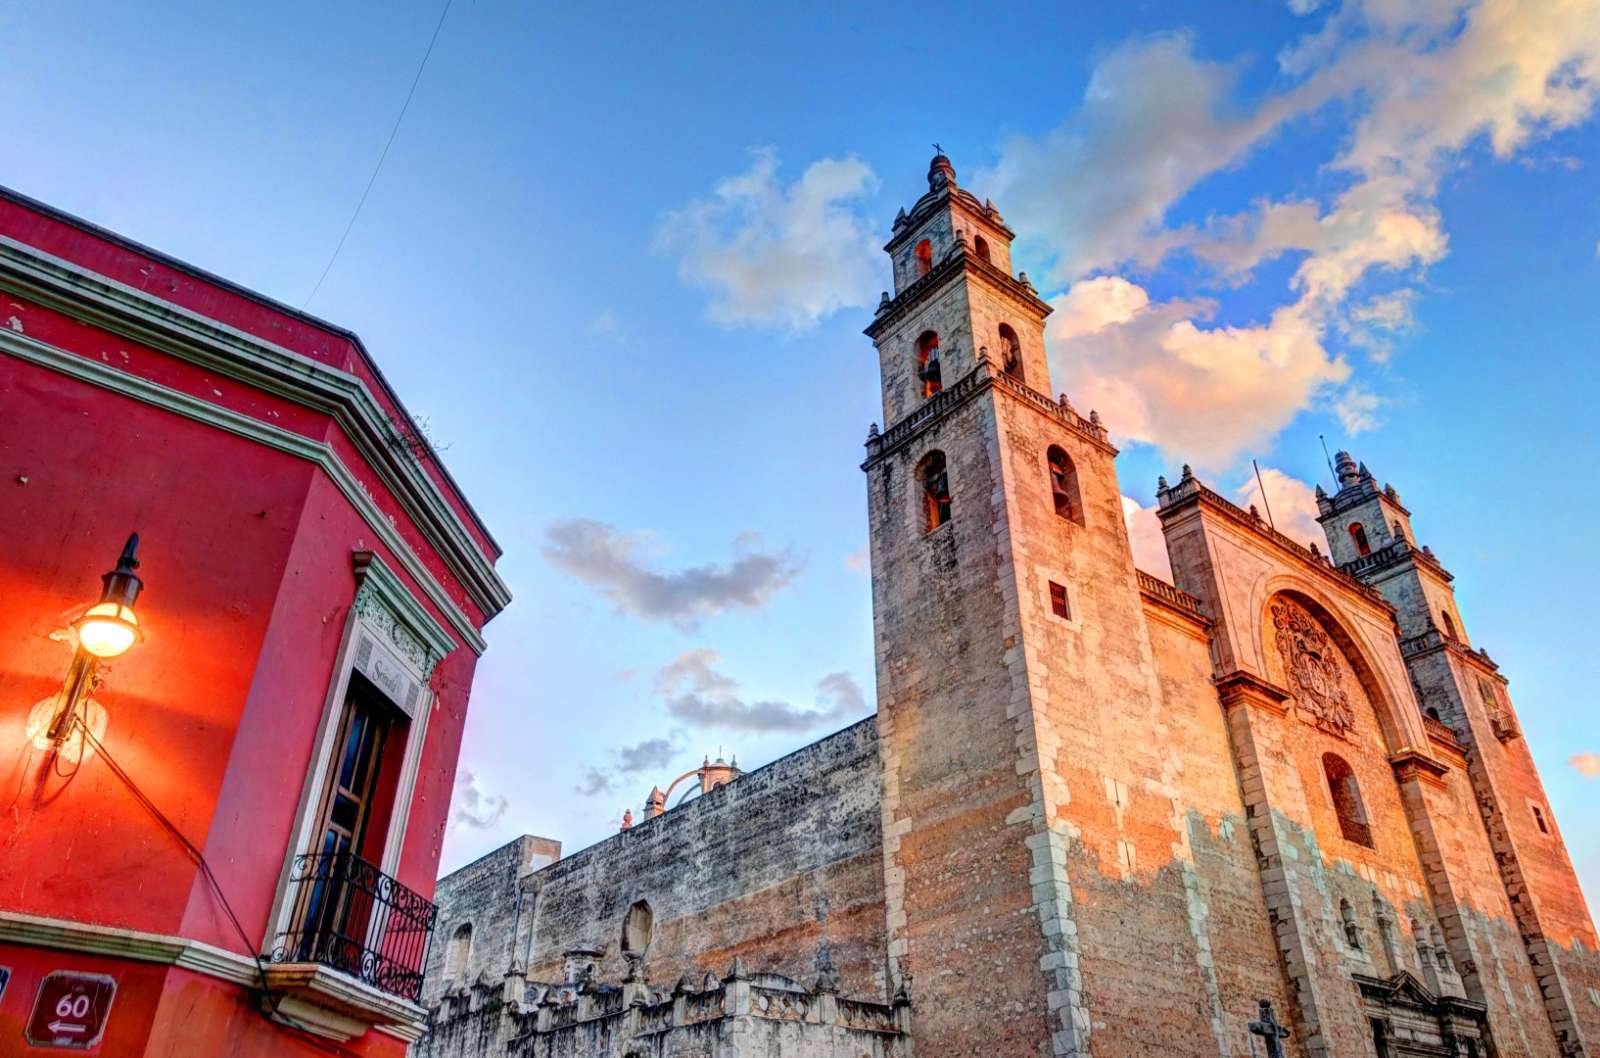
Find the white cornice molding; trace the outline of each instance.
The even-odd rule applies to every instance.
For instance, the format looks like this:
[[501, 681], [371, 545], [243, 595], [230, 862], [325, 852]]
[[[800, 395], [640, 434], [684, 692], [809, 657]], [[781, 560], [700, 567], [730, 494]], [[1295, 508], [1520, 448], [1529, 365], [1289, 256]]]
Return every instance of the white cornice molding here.
[[120, 283], [5, 236], [0, 236], [0, 289], [9, 290], [65, 314], [305, 406], [331, 415], [461, 582], [486, 617], [492, 617], [510, 601], [509, 591], [431, 477], [390, 443], [393, 428], [362, 379]]
[[386, 630], [394, 646], [417, 665], [423, 683], [427, 682], [435, 664], [456, 647], [455, 641], [416, 600], [378, 554], [371, 551], [358, 551], [352, 556], [358, 587], [354, 608], [359, 612], [370, 602], [382, 608], [394, 626]]
[[426, 1028], [427, 1012], [414, 1003], [395, 997], [324, 966], [308, 964], [282, 964], [262, 966], [253, 958], [206, 943], [178, 936], [0, 911], [0, 942], [173, 966], [252, 990], [261, 988], [263, 972], [272, 987], [299, 995], [308, 1008], [294, 1010], [295, 1018], [287, 1023], [315, 1031], [316, 1006], [325, 1005], [351, 1015], [377, 1030], [413, 1043]]
[[0, 352], [226, 431], [314, 463], [325, 472], [423, 590], [453, 628], [476, 654], [481, 654], [487, 645], [466, 614], [456, 605], [357, 478], [326, 442], [315, 440], [102, 363], [54, 347], [6, 328], [0, 328]]
[[249, 957], [199, 941], [176, 936], [0, 911], [0, 942], [55, 949], [176, 966], [242, 986], [259, 987], [260, 977], [256, 962]]

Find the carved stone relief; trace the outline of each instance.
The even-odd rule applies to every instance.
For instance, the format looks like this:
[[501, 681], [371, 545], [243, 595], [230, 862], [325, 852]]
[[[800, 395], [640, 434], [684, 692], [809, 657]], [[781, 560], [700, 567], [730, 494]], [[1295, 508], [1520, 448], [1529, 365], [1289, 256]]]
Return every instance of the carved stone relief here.
[[430, 677], [433, 667], [439, 659], [384, 603], [377, 592], [364, 585], [356, 595], [353, 605], [356, 615], [405, 661], [413, 666], [424, 683]]
[[1354, 725], [1354, 711], [1350, 694], [1346, 690], [1338, 647], [1316, 619], [1302, 607], [1287, 600], [1279, 600], [1271, 608], [1276, 644], [1283, 662], [1287, 685], [1301, 719], [1337, 737], [1347, 738]]

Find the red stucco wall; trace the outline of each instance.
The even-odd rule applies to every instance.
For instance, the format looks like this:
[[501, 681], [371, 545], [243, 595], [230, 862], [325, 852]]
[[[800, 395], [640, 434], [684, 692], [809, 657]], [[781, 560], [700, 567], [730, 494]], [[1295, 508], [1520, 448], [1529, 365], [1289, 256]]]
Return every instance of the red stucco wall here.
[[[0, 911], [184, 937], [250, 954], [263, 950], [269, 921], [296, 811], [356, 585], [352, 553], [373, 550], [443, 627], [451, 627], [380, 535], [317, 463], [220, 427], [0, 352], [0, 783], [7, 803], [0, 835]], [[182, 970], [42, 949], [0, 947], [0, 962], [17, 973], [0, 1002], [0, 1053], [12, 1054], [41, 972], [62, 966], [110, 966], [122, 985], [104, 1054], [300, 1054], [289, 1033], [267, 1022], [239, 987]], [[330, 414], [216, 373], [0, 289], [0, 322], [38, 342], [330, 446], [430, 574], [475, 627], [486, 619], [437, 551]], [[97, 754], [68, 762], [33, 746], [25, 731], [31, 707], [59, 691], [72, 651], [58, 633], [95, 596], [128, 531], [141, 533], [143, 643], [102, 667], [104, 684], [94, 697], [109, 713], [104, 745], [156, 806], [203, 852], [249, 939], [242, 941], [182, 846], [138, 803]], [[0, 233], [362, 378], [384, 409], [403, 414], [353, 336], [311, 322], [0, 196]], [[397, 876], [425, 896], [432, 892], [476, 655], [452, 632], [458, 646], [435, 668], [430, 688], [435, 695]], [[491, 560], [499, 553], [445, 473], [423, 462], [472, 541]], [[345, 1046], [363, 1054], [401, 1054], [399, 1040], [372, 1033]], [[205, 1034], [205, 1046], [184, 1050], [193, 1033]]]

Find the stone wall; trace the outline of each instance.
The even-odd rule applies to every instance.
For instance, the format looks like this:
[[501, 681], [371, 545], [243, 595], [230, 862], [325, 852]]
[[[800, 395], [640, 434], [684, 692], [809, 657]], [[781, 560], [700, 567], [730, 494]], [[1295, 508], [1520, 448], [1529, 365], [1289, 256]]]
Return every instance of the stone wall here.
[[869, 718], [531, 875], [520, 950], [522, 963], [534, 979], [561, 979], [565, 951], [582, 946], [599, 951], [598, 973], [620, 979], [627, 972], [620, 948], [623, 917], [637, 901], [648, 902], [653, 921], [645, 968], [651, 979], [722, 970], [737, 956], [755, 971], [770, 971], [809, 981], [830, 960], [847, 991], [867, 995], [883, 994], [884, 935], [877, 727]]
[[[422, 1003], [432, 1005], [445, 990], [483, 979], [497, 984], [520, 953], [513, 944], [528, 876], [560, 858], [560, 843], [534, 836], [523, 836], [439, 880], [434, 897], [439, 912], [425, 973]], [[463, 926], [471, 936], [464, 965], [449, 966]]]
[[682, 981], [667, 989], [636, 982], [612, 986], [594, 981], [541, 984], [513, 974], [501, 986], [475, 985], [454, 990], [432, 1011], [430, 1030], [415, 1046], [412, 1058], [777, 1058], [908, 1058], [912, 1048], [907, 1034], [908, 1006], [903, 997], [887, 1003], [841, 997], [827, 981], [811, 989], [780, 975], [750, 973], [736, 960], [725, 980], [709, 973], [699, 982]]

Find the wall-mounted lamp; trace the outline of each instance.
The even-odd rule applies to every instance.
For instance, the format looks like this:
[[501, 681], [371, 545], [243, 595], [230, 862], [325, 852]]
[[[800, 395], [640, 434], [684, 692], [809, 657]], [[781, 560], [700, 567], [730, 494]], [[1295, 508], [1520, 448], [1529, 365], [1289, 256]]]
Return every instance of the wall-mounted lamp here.
[[120, 655], [141, 639], [143, 634], [133, 607], [142, 588], [142, 580], [134, 572], [139, 566], [136, 556], [139, 538], [135, 532], [129, 537], [114, 569], [103, 575], [101, 598], [73, 623], [78, 643], [57, 708], [47, 733], [51, 741], [59, 748], [71, 732], [72, 721], [81, 700], [90, 686], [98, 660]]

